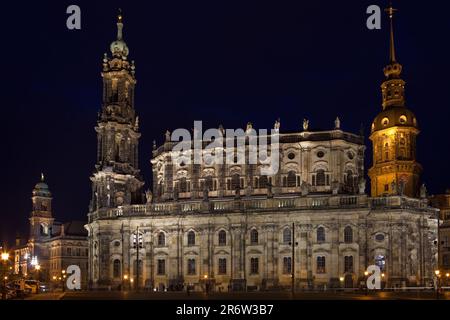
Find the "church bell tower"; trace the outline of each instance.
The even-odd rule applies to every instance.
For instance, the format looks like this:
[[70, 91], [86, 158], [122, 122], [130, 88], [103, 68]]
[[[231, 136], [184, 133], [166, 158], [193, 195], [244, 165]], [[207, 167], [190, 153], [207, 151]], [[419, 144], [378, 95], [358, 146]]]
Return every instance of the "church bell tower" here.
[[401, 79], [402, 65], [396, 59], [394, 36], [394, 25], [393, 20], [396, 10], [391, 6], [385, 11], [389, 14], [390, 26], [390, 62], [384, 69], [386, 80], [381, 84], [382, 94], [382, 110], [376, 117], [372, 124], [370, 139], [373, 145], [373, 164], [368, 173], [371, 180], [371, 197], [400, 194], [415, 198], [418, 194], [419, 181], [422, 167], [416, 160], [416, 138], [420, 131], [414, 113], [406, 107], [405, 98], [405, 81]]
[[143, 183], [138, 164], [139, 119], [135, 114], [134, 101], [134, 93], [136, 82], [134, 61], [128, 62], [129, 50], [123, 38], [123, 19], [120, 11], [117, 20], [117, 39], [110, 44], [111, 57], [104, 53], [102, 76], [103, 82], [103, 91], [102, 106], [95, 129], [97, 133], [97, 159], [94, 173], [91, 178], [92, 184], [92, 197], [90, 205], [90, 212], [103, 208], [110, 208], [142, 202], [142, 190]]
[[40, 182], [36, 184], [32, 192], [32, 211], [29, 219], [30, 225], [30, 236], [29, 238], [31, 242], [39, 242], [43, 240], [48, 239], [51, 235], [52, 227], [54, 219], [52, 215], [52, 195], [47, 184], [45, 183], [44, 174], [42, 173]]

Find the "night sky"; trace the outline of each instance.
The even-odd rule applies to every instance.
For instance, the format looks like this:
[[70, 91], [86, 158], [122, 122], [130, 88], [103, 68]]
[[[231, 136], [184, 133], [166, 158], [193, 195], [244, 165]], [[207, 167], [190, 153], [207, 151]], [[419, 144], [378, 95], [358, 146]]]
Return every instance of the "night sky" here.
[[[300, 130], [303, 117], [309, 118], [312, 129], [331, 129], [336, 116], [340, 117], [344, 130], [357, 133], [363, 123], [367, 137], [372, 119], [381, 109], [380, 85], [384, 78], [382, 70], [388, 61], [388, 19], [383, 15], [382, 31], [366, 29], [366, 8], [373, 3], [386, 7], [387, 1], [378, 0], [265, 2], [229, 1], [41, 1], [10, 1], [2, 3], [1, 34], [1, 93], [3, 142], [0, 223], [0, 240], [12, 240], [18, 230], [26, 235], [31, 205], [31, 192], [43, 170], [53, 195], [53, 214], [59, 222], [73, 219], [86, 220], [90, 195], [90, 176], [93, 171], [96, 155], [96, 138], [94, 128], [101, 103], [102, 84], [100, 75], [103, 54], [115, 38], [117, 9], [122, 7], [124, 19], [124, 38], [130, 50], [129, 59], [136, 61], [136, 109], [141, 123], [140, 164], [148, 188], [151, 181], [150, 159], [153, 139], [160, 145], [166, 131], [181, 127], [192, 128], [194, 120], [203, 120], [205, 128], [216, 127], [221, 123], [227, 128], [242, 128], [251, 120], [256, 128], [271, 128], [276, 118], [281, 117], [281, 130]], [[407, 105], [417, 116], [422, 132], [418, 140], [418, 158], [424, 168], [423, 179], [431, 193], [443, 193], [450, 185], [449, 161], [450, 77], [449, 1], [415, 1], [393, 1], [399, 11], [396, 18], [396, 38], [397, 58], [404, 67], [403, 78], [406, 82]], [[68, 30], [66, 8], [71, 4], [80, 5], [82, 13], [82, 30]], [[367, 138], [367, 170], [371, 165], [371, 146]]]

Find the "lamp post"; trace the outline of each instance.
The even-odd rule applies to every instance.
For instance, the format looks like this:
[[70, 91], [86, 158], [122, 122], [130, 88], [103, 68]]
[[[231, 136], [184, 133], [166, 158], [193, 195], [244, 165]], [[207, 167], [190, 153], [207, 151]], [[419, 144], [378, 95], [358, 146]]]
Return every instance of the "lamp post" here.
[[122, 287], [126, 290], [128, 286], [128, 276], [126, 273], [123, 277], [123, 285]]
[[365, 286], [365, 294], [368, 295], [368, 290], [367, 281], [369, 273], [368, 271], [365, 271], [364, 274], [365, 277], [364, 278], [365, 284], [364, 282]]
[[3, 282], [2, 299], [5, 300], [6, 300], [6, 282], [8, 278], [7, 279], [6, 271], [7, 267], [7, 263], [9, 259], [9, 255], [6, 251], [1, 254], [1, 258], [3, 266]]
[[439, 300], [440, 296], [439, 292], [440, 288], [440, 270], [435, 270], [436, 280], [436, 299]]
[[292, 299], [294, 298], [295, 292], [295, 247], [298, 246], [298, 242], [295, 242], [295, 223], [292, 223], [292, 238], [290, 243], [292, 252], [291, 263], [291, 289]]
[[40, 271], [41, 267], [38, 263], [35, 267], [36, 273], [37, 281], [40, 281]]
[[65, 275], [66, 271], [66, 270], [63, 269], [61, 272], [62, 272], [62, 277], [60, 278], [61, 280], [62, 287], [62, 291], [65, 292], [65, 285], [66, 273]]

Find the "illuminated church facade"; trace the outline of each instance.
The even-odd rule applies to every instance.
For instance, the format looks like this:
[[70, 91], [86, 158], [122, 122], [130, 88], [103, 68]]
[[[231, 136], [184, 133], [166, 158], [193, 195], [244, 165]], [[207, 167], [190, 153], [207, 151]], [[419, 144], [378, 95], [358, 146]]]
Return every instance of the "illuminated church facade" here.
[[391, 25], [391, 59], [384, 71], [387, 78], [382, 85], [383, 109], [373, 122], [370, 138], [373, 142], [374, 160], [369, 172], [372, 194], [367, 195], [364, 162], [364, 136], [343, 131], [339, 119], [327, 131], [311, 131], [306, 120], [301, 131], [290, 133], [281, 131], [279, 120], [274, 127], [279, 131], [279, 171], [272, 176], [262, 175], [259, 165], [231, 163], [219, 164], [173, 162], [174, 145], [168, 132], [162, 146], [154, 145], [151, 163], [153, 172], [153, 191], [144, 192], [138, 161], [139, 121], [134, 109], [135, 67], [128, 59], [129, 51], [122, 34], [123, 22], [119, 15], [117, 40], [111, 44], [112, 57], [105, 55], [103, 62], [103, 103], [97, 124], [97, 160], [92, 178], [92, 197], [88, 212], [89, 281], [92, 286], [112, 285], [119, 287], [135, 286], [151, 290], [180, 289], [189, 286], [196, 290], [259, 290], [291, 287], [293, 282], [297, 290], [330, 287], [358, 287], [365, 278], [364, 272], [369, 265], [379, 265], [383, 274], [383, 286], [429, 286], [436, 263], [437, 210], [429, 207], [424, 186], [419, 187], [421, 167], [416, 161], [416, 137], [419, 132], [416, 117], [406, 106], [404, 96], [405, 83], [400, 77], [402, 68], [395, 58], [393, 29]]

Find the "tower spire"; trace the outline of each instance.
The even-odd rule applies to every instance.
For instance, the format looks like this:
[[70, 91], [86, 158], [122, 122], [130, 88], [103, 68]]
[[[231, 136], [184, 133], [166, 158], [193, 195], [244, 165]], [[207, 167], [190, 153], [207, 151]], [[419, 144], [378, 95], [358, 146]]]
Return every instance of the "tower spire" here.
[[117, 24], [117, 40], [122, 40], [123, 36], [122, 32], [123, 28], [123, 24], [122, 19], [123, 19], [122, 12], [121, 8], [118, 9]]
[[117, 39], [111, 43], [110, 47], [111, 53], [112, 53], [114, 57], [125, 59], [128, 55], [129, 54], [129, 50], [124, 40], [123, 39], [123, 19], [122, 10], [120, 9], [118, 10], [117, 21]]
[[390, 63], [396, 63], [395, 45], [394, 34], [394, 28], [393, 21], [394, 15], [397, 10], [398, 9], [393, 8], [392, 3], [392, 1], [391, 0], [389, 7], [384, 10], [388, 13], [388, 14], [390, 21]]

